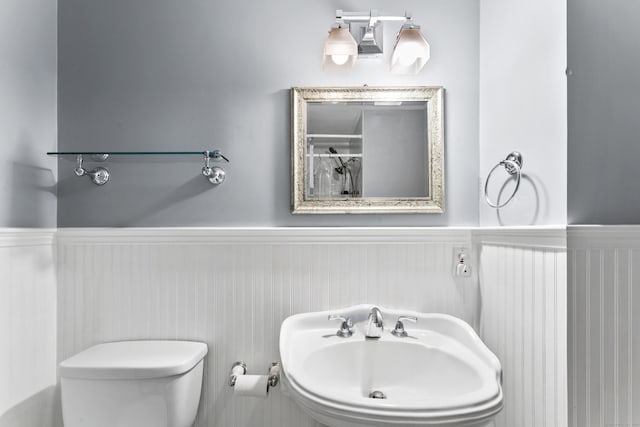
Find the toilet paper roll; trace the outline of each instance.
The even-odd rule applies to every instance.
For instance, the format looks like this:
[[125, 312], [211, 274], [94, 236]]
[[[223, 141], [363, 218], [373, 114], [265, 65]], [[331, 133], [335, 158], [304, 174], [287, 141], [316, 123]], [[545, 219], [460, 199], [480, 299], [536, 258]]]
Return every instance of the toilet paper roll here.
[[234, 389], [234, 394], [237, 396], [245, 396], [266, 398], [268, 391], [268, 377], [265, 375], [241, 375], [237, 377]]

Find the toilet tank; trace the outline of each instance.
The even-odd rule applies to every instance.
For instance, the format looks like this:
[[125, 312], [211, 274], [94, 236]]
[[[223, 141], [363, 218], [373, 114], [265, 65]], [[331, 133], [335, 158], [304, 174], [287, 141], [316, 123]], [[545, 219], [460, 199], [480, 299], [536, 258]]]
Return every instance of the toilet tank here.
[[208, 351], [207, 344], [188, 341], [122, 341], [96, 345], [79, 353], [60, 363], [62, 406], [65, 427], [191, 427], [195, 420], [201, 393], [204, 358]]

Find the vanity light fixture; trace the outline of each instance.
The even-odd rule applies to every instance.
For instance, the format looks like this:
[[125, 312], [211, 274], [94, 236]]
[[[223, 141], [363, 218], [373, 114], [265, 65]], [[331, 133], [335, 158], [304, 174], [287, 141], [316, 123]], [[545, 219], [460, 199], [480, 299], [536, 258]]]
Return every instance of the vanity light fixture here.
[[390, 66], [390, 70], [395, 73], [404, 74], [418, 74], [430, 57], [430, 47], [420, 30], [419, 26], [408, 23], [403, 25], [397, 36], [396, 43], [391, 57]]
[[410, 74], [417, 74], [424, 66], [430, 56], [430, 48], [418, 25], [413, 24], [411, 14], [406, 12], [404, 16], [380, 16], [375, 9], [368, 12], [345, 12], [336, 9], [336, 21], [329, 34], [324, 46], [323, 68], [327, 71], [332, 70], [348, 70], [352, 68], [357, 58], [377, 58], [383, 55], [383, 21], [402, 21], [403, 24], [397, 36], [390, 63], [390, 70], [395, 73]]
[[347, 25], [343, 22], [337, 22], [331, 30], [327, 39], [324, 45], [324, 49], [323, 66], [324, 70], [344, 70], [352, 68], [358, 53], [358, 45], [350, 32]]

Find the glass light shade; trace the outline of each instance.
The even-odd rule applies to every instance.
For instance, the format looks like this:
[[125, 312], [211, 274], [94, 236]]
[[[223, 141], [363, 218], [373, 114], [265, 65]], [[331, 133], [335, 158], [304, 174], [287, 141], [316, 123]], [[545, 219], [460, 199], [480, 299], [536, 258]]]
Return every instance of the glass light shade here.
[[396, 45], [391, 56], [390, 69], [393, 73], [405, 74], [417, 74], [424, 66], [430, 57], [430, 46], [422, 34], [419, 28], [402, 28], [397, 38]]
[[346, 70], [352, 68], [358, 55], [358, 47], [355, 40], [347, 28], [333, 28], [330, 32], [324, 46], [323, 66], [324, 70]]

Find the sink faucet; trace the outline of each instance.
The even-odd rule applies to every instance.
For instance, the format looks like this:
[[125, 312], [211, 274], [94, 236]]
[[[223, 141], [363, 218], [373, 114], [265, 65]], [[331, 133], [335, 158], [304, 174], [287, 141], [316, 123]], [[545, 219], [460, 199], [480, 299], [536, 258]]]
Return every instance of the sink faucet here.
[[371, 311], [368, 317], [367, 325], [365, 334], [366, 338], [372, 338], [376, 339], [381, 337], [384, 328], [383, 323], [383, 317], [380, 309], [375, 306], [371, 308]]

